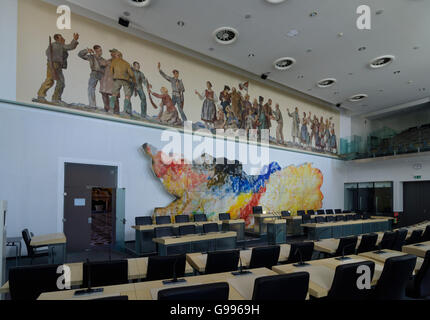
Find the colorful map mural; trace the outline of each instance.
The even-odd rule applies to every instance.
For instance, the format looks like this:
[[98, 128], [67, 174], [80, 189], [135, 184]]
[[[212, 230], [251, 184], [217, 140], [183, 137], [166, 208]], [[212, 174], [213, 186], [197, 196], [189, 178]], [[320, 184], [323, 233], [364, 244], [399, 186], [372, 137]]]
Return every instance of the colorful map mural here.
[[142, 147], [145, 154], [152, 158], [152, 168], [155, 175], [162, 183], [167, 192], [176, 197], [174, 201], [164, 208], [154, 208], [154, 214], [158, 216], [166, 215], [171, 216], [186, 214], [205, 213], [209, 220], [218, 220], [218, 213], [230, 213], [232, 219], [244, 219], [248, 228], [253, 224], [252, 211], [253, 206], [262, 206], [267, 212], [279, 212], [283, 210], [290, 210], [293, 214], [299, 210], [316, 210], [322, 208], [323, 195], [320, 189], [323, 183], [323, 175], [321, 171], [308, 163], [298, 166], [292, 165], [282, 169], [277, 162], [273, 162], [263, 168], [259, 175], [249, 175], [242, 171], [242, 166], [237, 160], [235, 164], [221, 164], [209, 155], [202, 155], [203, 159], [212, 159], [211, 164], [203, 163], [190, 163], [182, 157], [167, 164], [168, 155], [146, 143]]

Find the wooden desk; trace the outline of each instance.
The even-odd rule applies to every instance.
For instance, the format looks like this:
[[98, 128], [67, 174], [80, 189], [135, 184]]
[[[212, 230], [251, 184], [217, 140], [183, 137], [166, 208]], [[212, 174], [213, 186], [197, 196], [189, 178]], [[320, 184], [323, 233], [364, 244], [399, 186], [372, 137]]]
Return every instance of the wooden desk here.
[[[187, 261], [196, 271], [200, 273], [204, 273], [205, 271], [207, 258], [207, 254], [203, 253], [190, 253], [186, 255]], [[290, 244], [280, 244], [280, 253], [278, 262], [282, 262], [287, 261], [290, 251]], [[250, 262], [252, 253], [252, 249], [245, 250], [240, 250], [240, 258], [244, 267], [249, 267]], [[241, 265], [239, 261], [238, 266]]]
[[264, 214], [253, 214], [254, 220], [254, 232], [258, 234], [262, 235], [267, 233], [267, 222], [278, 219], [281, 215], [277, 213], [266, 213]]
[[406, 253], [415, 255], [424, 259], [426, 252], [430, 250], [430, 241], [428, 241], [426, 242], [419, 243], [417, 244], [407, 245], [402, 247], [402, 251]]
[[[325, 239], [317, 241], [314, 242], [314, 250], [321, 252], [330, 254], [334, 254], [336, 251], [338, 247], [340, 240], [341, 239], [330, 238], [332, 239]], [[378, 245], [382, 239], [384, 234], [385, 233], [375, 233], [379, 236], [378, 237], [376, 244]], [[361, 234], [358, 238], [356, 248], [356, 250], [359, 246], [362, 238]]]
[[[403, 252], [386, 249], [382, 249], [385, 253], [378, 254], [374, 252], [376, 251], [361, 253], [358, 255], [375, 261], [377, 261], [383, 263], [389, 258], [394, 257], [405, 255], [408, 253]], [[417, 272], [421, 267], [423, 262], [423, 258], [417, 257], [417, 260], [414, 272]]]
[[[371, 260], [355, 255], [349, 255], [350, 260], [339, 261], [334, 258], [306, 261], [311, 265], [304, 267], [295, 267], [294, 264], [280, 265], [272, 267], [272, 270], [280, 274], [300, 272], [309, 272], [310, 276], [309, 289], [309, 294], [314, 297], [319, 298], [327, 296], [333, 281], [336, 268], [339, 265]], [[383, 264], [375, 261], [375, 274], [372, 283], [375, 284], [379, 278], [383, 268]]]
[[[232, 249], [236, 247], [236, 243], [237, 233], [233, 231], [226, 232], [216, 232], [204, 234], [195, 234], [183, 236], [155, 238], [153, 240], [158, 246], [158, 251], [159, 255], [168, 255], [168, 249], [171, 248], [173, 252], [175, 248], [181, 252], [198, 252], [213, 251], [227, 249]], [[175, 253], [179, 252], [176, 249]]]
[[225, 231], [235, 231], [237, 234], [237, 240], [244, 240], [245, 238], [245, 220], [243, 219], [236, 219], [234, 220], [225, 220], [221, 221], [222, 223], [222, 230]]
[[[221, 282], [225, 282], [229, 283], [230, 290], [229, 291], [229, 300], [246, 300], [252, 292], [253, 288], [253, 282], [256, 276], [263, 276], [276, 275], [275, 272], [266, 268], [251, 269], [252, 274], [248, 275], [244, 275], [236, 277], [229, 272], [189, 277], [185, 278], [188, 282], [180, 285], [194, 285], [214, 283]], [[153, 294], [156, 295], [157, 289], [166, 289], [175, 287], [175, 285], [163, 285], [162, 281], [153, 281], [149, 282], [135, 283], [136, 296], [137, 300], [153, 300]], [[234, 279], [238, 279], [241, 278], [244, 282], [249, 284], [248, 290], [241, 294], [240, 291], [235, 288]]]
[[48, 260], [50, 264], [64, 264], [66, 260], [66, 241], [67, 243], [66, 237], [64, 233], [53, 233], [55, 234], [50, 234], [32, 237], [31, 239], [30, 246], [37, 247], [48, 246]]
[[128, 296], [129, 300], [136, 300], [136, 295], [135, 284], [129, 283], [131, 284], [126, 284], [111, 286], [103, 287], [104, 289], [103, 293], [98, 293], [85, 296], [75, 297], [74, 294], [75, 291], [81, 290], [82, 289], [59, 291], [55, 292], [43, 293], [39, 296], [38, 300], [90, 300], [100, 298], [110, 297], [115, 296]]

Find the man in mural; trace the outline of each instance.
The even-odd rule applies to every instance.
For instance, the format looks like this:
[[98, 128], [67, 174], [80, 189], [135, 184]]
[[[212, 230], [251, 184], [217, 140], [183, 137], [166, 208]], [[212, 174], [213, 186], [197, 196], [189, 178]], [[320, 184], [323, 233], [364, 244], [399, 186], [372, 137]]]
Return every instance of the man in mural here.
[[93, 45], [93, 49], [88, 48], [80, 51], [78, 54], [79, 57], [84, 60], [89, 61], [91, 71], [89, 80], [88, 85], [88, 92], [89, 106], [96, 108], [96, 98], [95, 93], [96, 87], [98, 83], [103, 77], [105, 71], [105, 67], [106, 67], [108, 63], [102, 56], [103, 52], [101, 46], [97, 45]]
[[47, 73], [46, 80], [42, 84], [37, 94], [37, 98], [38, 102], [47, 102], [46, 98], [47, 92], [54, 84], [56, 81], [56, 85], [54, 93], [52, 97], [52, 102], [57, 104], [64, 105], [65, 103], [61, 100], [65, 85], [65, 81], [63, 71], [63, 69], [67, 69], [68, 51], [74, 50], [78, 45], [79, 34], [75, 33], [70, 44], [65, 44], [65, 40], [61, 34], [55, 34], [54, 37], [55, 42], [50, 44], [46, 51], [47, 61]]
[[[110, 67], [111, 67], [112, 60], [116, 58], [119, 51], [115, 49], [110, 50], [111, 59], [107, 60], [102, 79], [100, 81], [100, 92], [102, 96], [105, 111], [109, 113], [110, 107], [110, 99], [112, 95], [113, 88], [114, 82], [113, 75]], [[119, 94], [118, 97], [115, 97], [115, 105], [113, 111], [115, 114], [119, 114]]]
[[147, 115], [147, 104], [146, 97], [145, 93], [143, 89], [143, 83], [147, 89], [148, 88], [149, 84], [144, 74], [140, 70], [140, 63], [138, 62], [134, 62], [133, 65], [132, 69], [134, 73], [136, 81], [136, 84], [133, 86], [132, 91], [136, 97], [138, 94], [141, 101], [141, 117], [146, 119]]
[[241, 119], [241, 95], [239, 91], [237, 91], [235, 87], [232, 88], [231, 99], [231, 110], [232, 110], [234, 115], [239, 122]]
[[268, 98], [268, 102], [263, 106], [263, 113], [264, 111], [266, 121], [265, 122], [265, 126], [262, 128], [270, 130], [271, 126], [271, 121], [273, 118], [272, 104], [272, 100]]
[[283, 127], [283, 118], [278, 102], [275, 106], [275, 110], [273, 112], [274, 119], [277, 123], [276, 134], [276, 141], [281, 144], [284, 144]]
[[228, 86], [224, 86], [224, 88], [222, 92], [220, 94], [220, 98], [219, 96], [220, 103], [223, 109], [223, 111], [225, 115], [227, 114], [226, 107], [230, 105], [231, 104], [231, 100], [230, 87]]
[[132, 112], [132, 106], [130, 101], [132, 93], [132, 86], [134, 86], [136, 82], [135, 76], [133, 71], [129, 63], [123, 59], [122, 53], [118, 51], [116, 54], [116, 58], [112, 60], [111, 64], [110, 69], [113, 75], [114, 83], [112, 93], [110, 100], [110, 107], [113, 108], [115, 107], [116, 100], [119, 95], [122, 87], [125, 95], [124, 106], [124, 111], [131, 116]]
[[246, 129], [246, 119], [249, 114], [250, 109], [252, 112], [252, 103], [250, 102], [250, 98], [249, 94], [245, 94], [244, 99], [242, 102], [242, 118], [241, 123], [242, 123], [241, 127], [242, 129]]
[[184, 94], [185, 90], [184, 85], [181, 79], [179, 79], [179, 72], [178, 70], [174, 70], [172, 71], [173, 75], [173, 77], [167, 76], [161, 69], [161, 63], [159, 62], [157, 67], [161, 76], [171, 83], [172, 91], [172, 100], [173, 104], [177, 106], [178, 111], [181, 117], [182, 121], [187, 121], [187, 118], [183, 110], [184, 108]]
[[294, 113], [290, 113], [289, 109], [287, 109], [288, 115], [289, 117], [293, 118], [292, 129], [291, 135], [292, 135], [294, 145], [296, 142], [296, 137], [300, 142], [300, 121], [298, 109], [296, 106]]

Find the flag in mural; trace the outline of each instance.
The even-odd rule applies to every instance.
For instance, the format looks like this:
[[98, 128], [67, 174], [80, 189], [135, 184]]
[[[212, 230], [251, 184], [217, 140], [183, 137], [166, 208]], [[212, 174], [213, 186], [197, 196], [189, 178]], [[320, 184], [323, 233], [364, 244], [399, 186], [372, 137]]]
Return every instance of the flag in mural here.
[[292, 165], [282, 169], [277, 162], [273, 162], [263, 168], [259, 175], [249, 175], [241, 170], [241, 165], [237, 160], [235, 164], [222, 164], [206, 154], [201, 157], [205, 159], [212, 159], [213, 164], [201, 163], [190, 163], [182, 157], [168, 163], [164, 160], [170, 156], [148, 144], [143, 144], [143, 152], [152, 159], [152, 168], [155, 175], [162, 183], [167, 192], [176, 197], [174, 201], [164, 208], [154, 208], [154, 214], [158, 216], [166, 215], [171, 216], [186, 214], [205, 213], [209, 220], [218, 220], [218, 213], [230, 213], [232, 219], [244, 219], [248, 228], [253, 224], [252, 211], [253, 206], [262, 206], [264, 211], [273, 212], [279, 212], [283, 210], [290, 210], [293, 214], [298, 210], [316, 210], [322, 208], [323, 195], [320, 189], [323, 183], [323, 175], [321, 171], [308, 163], [298, 166]]

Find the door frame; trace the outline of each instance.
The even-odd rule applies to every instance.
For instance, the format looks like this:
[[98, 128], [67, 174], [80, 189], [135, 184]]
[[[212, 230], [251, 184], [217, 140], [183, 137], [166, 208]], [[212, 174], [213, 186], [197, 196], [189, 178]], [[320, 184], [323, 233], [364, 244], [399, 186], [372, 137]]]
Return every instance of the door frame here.
[[117, 167], [117, 184], [116, 188], [123, 188], [122, 183], [122, 162], [116, 162], [100, 160], [89, 159], [75, 158], [66, 158], [60, 157], [57, 164], [58, 166], [57, 173], [58, 171], [57, 182], [57, 205], [58, 203], [57, 212], [57, 232], [64, 232], [64, 225], [63, 221], [64, 217], [64, 199], [65, 167], [65, 163], [84, 164], [92, 165], [109, 166]]

